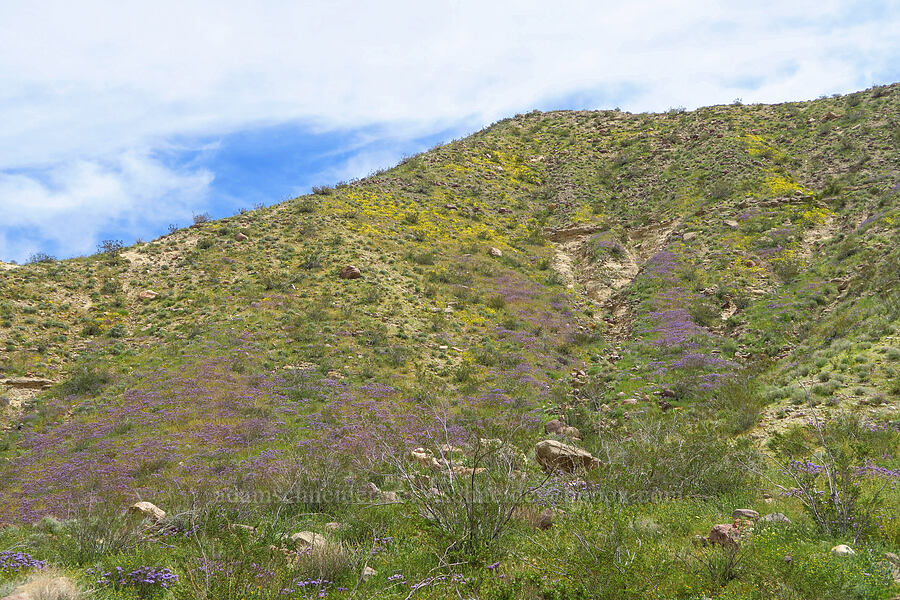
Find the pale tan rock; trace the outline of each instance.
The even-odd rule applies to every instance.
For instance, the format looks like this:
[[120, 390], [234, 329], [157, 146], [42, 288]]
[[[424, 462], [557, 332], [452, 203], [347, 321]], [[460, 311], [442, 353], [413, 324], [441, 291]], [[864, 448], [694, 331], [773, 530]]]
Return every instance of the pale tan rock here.
[[836, 556], [851, 556], [857, 553], [849, 546], [845, 544], [835, 545], [831, 550], [831, 553]]
[[596, 467], [598, 461], [588, 452], [573, 446], [553, 440], [545, 440], [538, 443], [535, 447], [536, 460], [544, 468], [550, 470], [558, 470], [568, 472], [574, 472], [580, 470], [588, 470]]
[[166, 518], [166, 513], [161, 509], [152, 503], [145, 501], [141, 501], [130, 506], [128, 510], [130, 514], [143, 518], [148, 519], [153, 522], [158, 522]]

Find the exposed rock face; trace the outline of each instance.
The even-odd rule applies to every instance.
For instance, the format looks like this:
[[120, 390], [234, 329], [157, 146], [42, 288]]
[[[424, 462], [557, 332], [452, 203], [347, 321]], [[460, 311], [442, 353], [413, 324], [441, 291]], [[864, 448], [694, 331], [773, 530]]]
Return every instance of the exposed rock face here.
[[343, 268], [340, 272], [340, 278], [349, 280], [358, 279], [362, 277], [361, 271], [357, 267], [350, 265]]
[[597, 460], [588, 452], [573, 446], [561, 443], [555, 440], [545, 440], [538, 443], [535, 447], [536, 460], [544, 468], [550, 470], [558, 470], [566, 472], [574, 472], [580, 470], [588, 470], [594, 468], [597, 464]]
[[128, 512], [133, 515], [148, 519], [155, 523], [161, 521], [166, 518], [166, 513], [161, 509], [152, 503], [145, 501], [140, 501], [129, 507]]
[[18, 389], [46, 389], [52, 386], [54, 382], [48, 379], [35, 377], [16, 377], [12, 378], [0, 379], [0, 385]]

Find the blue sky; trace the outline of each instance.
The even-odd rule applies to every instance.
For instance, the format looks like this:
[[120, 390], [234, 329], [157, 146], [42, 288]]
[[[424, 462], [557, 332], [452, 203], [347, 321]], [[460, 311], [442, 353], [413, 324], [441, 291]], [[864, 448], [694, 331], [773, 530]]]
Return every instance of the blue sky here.
[[687, 1], [579, 2], [478, 1], [360, 3], [347, 1], [238, 3], [227, 1], [84, 2], [4, 2], [0, 8], [0, 260], [21, 262], [37, 251], [64, 258], [92, 252], [102, 239], [153, 239], [173, 225], [188, 225], [196, 212], [226, 217], [239, 209], [277, 202], [309, 191], [312, 186], [363, 176], [437, 144], [469, 134], [496, 120], [535, 108], [620, 108], [635, 112], [726, 103], [740, 97], [746, 103], [809, 99], [900, 80], [900, 2], [872, 1], [691, 2]]

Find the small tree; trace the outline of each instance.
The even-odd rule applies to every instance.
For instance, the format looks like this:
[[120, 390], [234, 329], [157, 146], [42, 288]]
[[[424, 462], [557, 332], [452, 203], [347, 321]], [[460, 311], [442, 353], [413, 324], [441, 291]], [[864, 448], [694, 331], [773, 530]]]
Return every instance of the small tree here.
[[112, 258], [116, 258], [124, 248], [124, 243], [120, 240], [103, 240], [98, 246], [98, 252]]

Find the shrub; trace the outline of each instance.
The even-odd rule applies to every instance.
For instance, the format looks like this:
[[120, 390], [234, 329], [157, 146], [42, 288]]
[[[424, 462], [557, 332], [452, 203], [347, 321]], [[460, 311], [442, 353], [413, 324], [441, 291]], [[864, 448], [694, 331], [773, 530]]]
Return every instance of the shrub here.
[[725, 494], [732, 495], [746, 492], [758, 478], [746, 467], [757, 463], [757, 455], [747, 440], [731, 440], [715, 426], [705, 422], [679, 421], [677, 416], [669, 415], [657, 416], [651, 415], [640, 418], [629, 434], [608, 435], [604, 437], [599, 455], [606, 457], [597, 475], [605, 492], [618, 496], [625, 501], [645, 501], [658, 498], [707, 497]]
[[98, 246], [98, 252], [112, 258], [117, 257], [120, 252], [124, 249], [124, 243], [120, 240], [103, 240]]
[[391, 461], [406, 487], [412, 502], [428, 525], [449, 544], [447, 550], [468, 560], [476, 559], [493, 546], [509, 528], [517, 511], [526, 499], [541, 483], [530, 483], [520, 470], [524, 464], [524, 456], [511, 446], [496, 439], [487, 439], [473, 436], [465, 457], [443, 447], [434, 447], [433, 456], [438, 457], [439, 470], [430, 472], [433, 476], [424, 476], [422, 465], [408, 456], [394, 456]]
[[133, 550], [140, 542], [140, 523], [130, 518], [122, 511], [101, 505], [95, 506], [88, 504], [78, 508], [74, 518], [63, 523], [63, 527], [51, 544], [51, 550], [57, 557], [60, 562], [79, 565], [92, 563], [106, 556]]
[[60, 391], [66, 395], [74, 395], [95, 394], [101, 390], [108, 384], [111, 378], [108, 372], [86, 364], [82, 364], [75, 369], [73, 374], [60, 386]]
[[200, 225], [211, 221], [212, 219], [211, 215], [207, 212], [202, 213], [193, 215], [193, 223], [196, 225]]
[[49, 263], [57, 261], [55, 257], [43, 252], [36, 252], [38, 253], [31, 254], [27, 261], [27, 264], [32, 264]]
[[[881, 494], [895, 476], [895, 472], [883, 470], [875, 465], [874, 459], [880, 455], [877, 449], [885, 444], [877, 438], [895, 436], [894, 432], [869, 429], [854, 415], [841, 415], [825, 423], [818, 418], [811, 399], [807, 396], [807, 401], [813, 416], [813, 424], [795, 427], [785, 432], [775, 434], [769, 443], [781, 475], [789, 482], [788, 486], [777, 485], [786, 493], [799, 499], [805, 510], [823, 533], [835, 536], [853, 536], [854, 542], [870, 531], [874, 524], [872, 516], [881, 503]], [[885, 474], [885, 481], [877, 483], [871, 491], [863, 488], [869, 474]]]
[[545, 559], [539, 567], [554, 579], [561, 577], [578, 591], [575, 597], [641, 599], [655, 596], [660, 584], [674, 567], [664, 553], [655, 551], [657, 533], [643, 529], [630, 512], [621, 506], [584, 504], [574, 508], [559, 526], [554, 528], [546, 541], [537, 535], [532, 537], [532, 542], [537, 545]]

